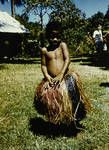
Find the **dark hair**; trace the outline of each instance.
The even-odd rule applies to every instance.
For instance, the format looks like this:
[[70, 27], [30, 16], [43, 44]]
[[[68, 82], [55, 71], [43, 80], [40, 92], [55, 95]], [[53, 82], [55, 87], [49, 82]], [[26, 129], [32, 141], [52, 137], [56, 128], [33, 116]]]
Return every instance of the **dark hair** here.
[[62, 31], [62, 27], [60, 22], [56, 21], [51, 21], [53, 22], [49, 22], [46, 27], [46, 33], [47, 39], [50, 35], [51, 31], [55, 30], [59, 32], [60, 34]]

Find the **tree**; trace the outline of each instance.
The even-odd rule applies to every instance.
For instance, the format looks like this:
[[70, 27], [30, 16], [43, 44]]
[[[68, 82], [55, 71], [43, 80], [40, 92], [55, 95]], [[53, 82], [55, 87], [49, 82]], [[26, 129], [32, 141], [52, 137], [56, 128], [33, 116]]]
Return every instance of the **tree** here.
[[[104, 26], [104, 14], [101, 12], [97, 12], [97, 13], [93, 15], [89, 18], [87, 20], [87, 32], [90, 32], [92, 36], [94, 30], [97, 28], [98, 24], [102, 24], [100, 25]], [[103, 26], [103, 28], [104, 28], [104, 27]]]
[[[22, 4], [22, 0], [10, 0], [11, 6], [11, 13], [12, 17], [16, 18], [15, 17], [15, 4], [17, 6], [21, 6]], [[0, 0], [1, 4], [4, 4], [5, 2], [9, 2], [9, 0]]]
[[86, 33], [85, 29], [87, 22], [85, 19], [85, 14], [83, 13], [77, 8], [76, 7], [72, 0], [25, 0], [25, 4], [24, 2], [25, 8], [25, 14], [31, 15], [29, 14], [34, 13], [36, 16], [36, 20], [38, 16], [38, 18], [40, 18], [41, 29], [43, 32], [44, 28], [44, 21], [45, 15], [48, 15], [49, 21], [55, 20], [59, 20], [62, 24], [62, 28], [64, 29], [62, 34], [64, 35], [64, 39], [62, 40], [66, 40], [66, 41], [72, 50], [77, 48], [76, 47], [82, 42], [80, 41], [84, 40], [84, 38]]
[[109, 6], [108, 4], [108, 8], [106, 13], [104, 17], [104, 28], [107, 30], [109, 27]]
[[50, 19], [51, 21], [54, 20], [59, 20], [61, 22], [63, 29], [63, 35], [64, 39], [62, 40], [64, 40], [68, 43], [69, 47], [73, 50], [74, 49], [76, 49], [77, 45], [79, 45], [82, 40], [84, 39], [85, 31], [85, 27], [86, 23], [85, 18], [85, 14], [80, 11], [71, 0], [56, 0], [58, 1], [53, 1], [52, 5], [53, 9], [51, 10], [53, 10], [50, 15]]
[[108, 7], [107, 11], [105, 15], [106, 18], [109, 19], [109, 4]]
[[51, 8], [50, 10], [51, 2], [51, 0], [24, 0], [25, 14], [31, 15], [29, 14], [32, 14], [30, 13], [35, 14], [37, 20], [37, 18], [39, 18], [39, 22], [41, 25], [41, 29], [43, 30], [44, 23], [44, 19], [45, 15], [48, 15], [49, 16]]

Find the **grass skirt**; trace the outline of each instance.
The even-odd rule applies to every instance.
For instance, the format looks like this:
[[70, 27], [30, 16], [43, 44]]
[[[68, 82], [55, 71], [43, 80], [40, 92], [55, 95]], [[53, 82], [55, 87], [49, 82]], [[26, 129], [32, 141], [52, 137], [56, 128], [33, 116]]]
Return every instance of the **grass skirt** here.
[[39, 113], [45, 115], [49, 121], [55, 124], [64, 123], [68, 124], [75, 120], [73, 119], [80, 120], [85, 116], [87, 111], [90, 109], [90, 105], [89, 101], [85, 95], [84, 94], [80, 80], [78, 74], [77, 74], [73, 72], [68, 72], [64, 77], [63, 81], [58, 86], [54, 85], [50, 86], [48, 83], [48, 87], [44, 86], [47, 85], [47, 82], [44, 78], [42, 81], [38, 86], [35, 93], [34, 103], [36, 108]]

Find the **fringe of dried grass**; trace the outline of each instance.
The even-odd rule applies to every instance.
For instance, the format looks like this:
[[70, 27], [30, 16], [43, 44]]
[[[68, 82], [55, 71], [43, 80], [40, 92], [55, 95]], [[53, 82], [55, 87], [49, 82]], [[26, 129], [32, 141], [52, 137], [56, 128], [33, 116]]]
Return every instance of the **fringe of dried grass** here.
[[[69, 96], [68, 91], [67, 89], [63, 89], [62, 87], [66, 79], [67, 75], [70, 75], [74, 77], [76, 82], [76, 85], [79, 91], [80, 95], [80, 101], [84, 104], [85, 110], [87, 113], [90, 109], [91, 111], [91, 105], [89, 100], [85, 95], [83, 90], [81, 81], [79, 75], [73, 71], [68, 71], [64, 78], [60, 87], [62, 88], [58, 89], [55, 89], [52, 94], [53, 94], [52, 97], [53, 95], [52, 99], [50, 98], [49, 97], [50, 94], [46, 92], [46, 93], [43, 97], [42, 95], [44, 89], [43, 88], [43, 87], [46, 82], [45, 78], [43, 81], [42, 79], [42, 81], [37, 88], [36, 94], [37, 100], [41, 102], [45, 108], [45, 115], [49, 121], [55, 124], [64, 123], [68, 124], [72, 122], [75, 118], [74, 119], [75, 111], [73, 107], [71, 98]], [[50, 93], [51, 91], [53, 89], [50, 89]]]
[[77, 87], [79, 91], [80, 95], [80, 101], [84, 104], [86, 112], [87, 112], [91, 111], [92, 107], [91, 103], [89, 99], [85, 94], [84, 89], [83, 91], [83, 87], [79, 74], [75, 72], [73, 71], [75, 70], [72, 70], [68, 71], [68, 74], [72, 75], [75, 79]]

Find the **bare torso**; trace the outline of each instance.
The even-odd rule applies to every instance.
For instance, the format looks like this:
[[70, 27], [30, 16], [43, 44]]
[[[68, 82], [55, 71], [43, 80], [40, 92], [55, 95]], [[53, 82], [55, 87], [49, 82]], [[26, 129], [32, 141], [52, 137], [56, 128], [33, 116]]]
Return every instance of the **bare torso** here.
[[45, 58], [46, 56], [46, 63], [48, 74], [52, 76], [53, 77], [54, 77], [60, 73], [64, 65], [64, 61], [62, 49], [63, 48], [60, 47], [56, 48], [56, 49], [52, 51], [48, 50], [50, 51], [46, 51]]

